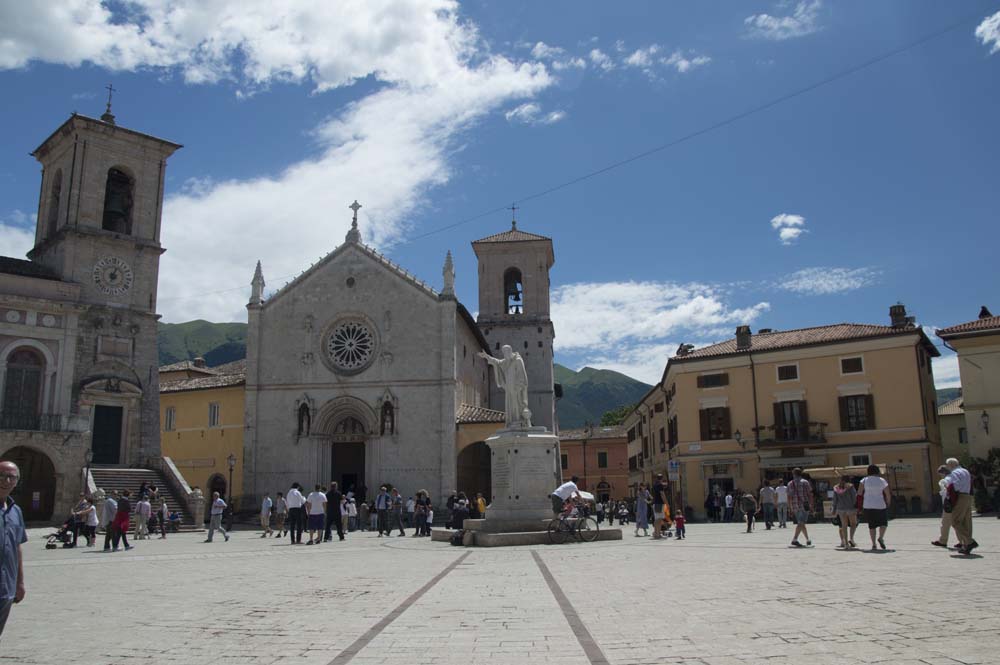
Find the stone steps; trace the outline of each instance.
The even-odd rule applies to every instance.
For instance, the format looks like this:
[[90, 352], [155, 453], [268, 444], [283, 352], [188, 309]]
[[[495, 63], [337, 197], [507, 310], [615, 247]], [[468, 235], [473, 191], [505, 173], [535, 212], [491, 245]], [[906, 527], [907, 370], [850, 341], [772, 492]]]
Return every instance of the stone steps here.
[[159, 496], [166, 499], [168, 507], [171, 512], [177, 511], [181, 516], [181, 531], [196, 530], [195, 520], [188, 512], [185, 505], [176, 498], [162, 473], [155, 470], [136, 468], [102, 466], [98, 467], [92, 466], [90, 472], [95, 485], [107, 493], [114, 489], [119, 491], [127, 489], [131, 491], [133, 512], [138, 499], [138, 491], [144, 481], [147, 486], [154, 485], [158, 488]]

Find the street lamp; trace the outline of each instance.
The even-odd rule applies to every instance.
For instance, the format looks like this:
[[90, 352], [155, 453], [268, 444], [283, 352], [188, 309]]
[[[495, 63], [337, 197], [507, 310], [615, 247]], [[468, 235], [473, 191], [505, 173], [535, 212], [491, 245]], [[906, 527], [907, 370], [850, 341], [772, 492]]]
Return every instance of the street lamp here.
[[737, 429], [734, 434], [734, 438], [738, 444], [741, 448], [745, 449], [746, 445], [745, 445], [741, 431]]
[[235, 455], [231, 453], [227, 458], [229, 473], [228, 493], [230, 516], [230, 531], [232, 528], [234, 517], [234, 511], [232, 493], [233, 495], [233, 473], [237, 459]]

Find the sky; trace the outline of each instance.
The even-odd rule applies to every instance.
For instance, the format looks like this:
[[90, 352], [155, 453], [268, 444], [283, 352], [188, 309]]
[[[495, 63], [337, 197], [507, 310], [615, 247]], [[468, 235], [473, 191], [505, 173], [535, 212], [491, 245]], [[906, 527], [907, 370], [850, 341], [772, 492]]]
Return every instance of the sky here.
[[[41, 168], [28, 154], [74, 111], [98, 118], [112, 83], [117, 124], [184, 144], [167, 164], [158, 309], [165, 321], [245, 321], [250, 279], [258, 258], [272, 292], [343, 242], [356, 198], [363, 240], [439, 290], [445, 252], [454, 254], [459, 300], [478, 311], [473, 240], [509, 228], [514, 204], [519, 228], [553, 238], [556, 260], [551, 276], [557, 363], [613, 369], [653, 384], [679, 343], [708, 344], [731, 337], [737, 325], [787, 329], [843, 322], [889, 324], [888, 306], [900, 301], [927, 331], [976, 318], [982, 304], [1000, 313], [997, 120], [1000, 116], [1000, 2], [913, 0], [621, 3], [513, 0], [355, 0], [275, 3], [263, 0], [53, 0], [39, 4], [0, 0], [0, 123], [0, 254], [23, 257], [33, 242]], [[959, 386], [956, 357], [932, 335], [944, 355], [934, 363], [938, 387]]]

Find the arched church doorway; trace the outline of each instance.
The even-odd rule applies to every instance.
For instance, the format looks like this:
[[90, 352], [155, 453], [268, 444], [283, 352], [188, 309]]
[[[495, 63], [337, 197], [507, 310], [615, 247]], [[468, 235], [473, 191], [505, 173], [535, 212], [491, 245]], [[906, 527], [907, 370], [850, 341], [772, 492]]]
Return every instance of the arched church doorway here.
[[338, 482], [341, 492], [353, 491], [358, 502], [362, 501], [366, 492], [365, 469], [365, 442], [366, 434], [364, 424], [356, 417], [348, 416], [338, 421], [331, 436], [332, 442], [330, 479]]
[[20, 481], [11, 495], [22, 511], [26, 521], [46, 521], [51, 519], [54, 507], [56, 480], [54, 465], [45, 454], [30, 448], [18, 446], [3, 454], [3, 458], [16, 464], [20, 471]]
[[478, 493], [482, 493], [489, 504], [491, 500], [491, 456], [489, 447], [483, 442], [477, 442], [467, 446], [460, 451], [457, 460], [457, 477], [458, 491], [463, 492], [471, 499]]
[[204, 520], [207, 522], [210, 518], [211, 505], [213, 500], [213, 493], [218, 492], [223, 499], [228, 500], [227, 489], [227, 482], [224, 476], [220, 474], [215, 474], [209, 478], [207, 485], [207, 493], [205, 497], [205, 511]]

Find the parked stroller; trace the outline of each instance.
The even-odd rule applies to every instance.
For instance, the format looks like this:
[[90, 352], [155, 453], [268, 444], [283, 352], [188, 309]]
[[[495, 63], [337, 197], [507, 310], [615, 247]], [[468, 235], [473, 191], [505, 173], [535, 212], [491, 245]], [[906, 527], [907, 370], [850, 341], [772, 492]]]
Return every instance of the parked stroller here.
[[71, 519], [63, 523], [61, 527], [55, 532], [47, 536], [45, 547], [47, 549], [57, 549], [61, 543], [63, 547], [72, 547], [74, 521]]

